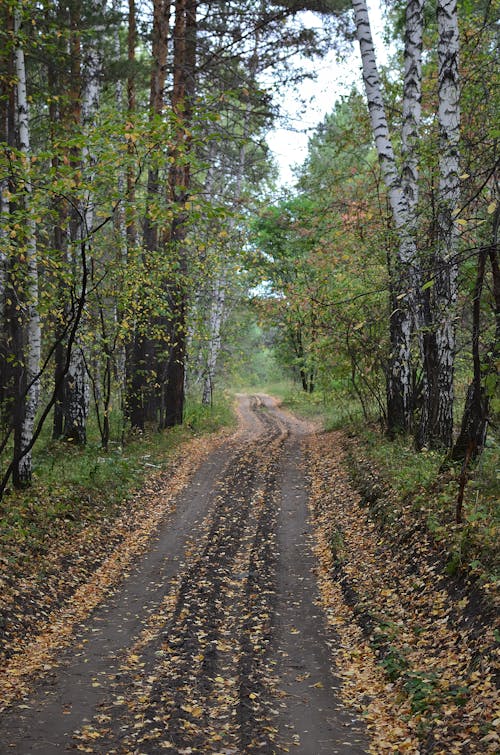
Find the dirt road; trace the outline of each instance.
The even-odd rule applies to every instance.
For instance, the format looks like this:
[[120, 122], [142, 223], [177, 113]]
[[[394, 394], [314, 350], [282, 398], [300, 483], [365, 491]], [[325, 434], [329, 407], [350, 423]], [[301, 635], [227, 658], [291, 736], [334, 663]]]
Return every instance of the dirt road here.
[[268, 397], [240, 397], [241, 429], [202, 463], [154, 537], [149, 549], [109, 598], [75, 631], [73, 643], [61, 651], [56, 668], [49, 668], [29, 698], [15, 704], [0, 716], [0, 753], [56, 753], [74, 750], [95, 753], [272, 753], [291, 752], [306, 755], [367, 752], [366, 737], [338, 699], [336, 680], [330, 669], [329, 648], [336, 638], [327, 632], [318, 599], [307, 517], [307, 485], [302, 467], [301, 438], [308, 430], [307, 425], [280, 411]]

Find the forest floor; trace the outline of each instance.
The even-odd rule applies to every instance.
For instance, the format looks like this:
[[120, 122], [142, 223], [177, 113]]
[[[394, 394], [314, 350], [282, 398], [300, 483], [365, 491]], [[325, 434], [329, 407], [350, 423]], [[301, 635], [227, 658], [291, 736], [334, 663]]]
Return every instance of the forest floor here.
[[[423, 536], [402, 519], [381, 530], [349, 478], [346, 455], [351, 443], [342, 433], [326, 433], [280, 409], [274, 400], [266, 396], [239, 397], [237, 433], [188, 441], [167, 470], [154, 475], [111, 525], [97, 529], [90, 523], [70, 544], [63, 539], [44, 558], [44, 579], [26, 572], [5, 580], [2, 601], [5, 653], [0, 678], [0, 753], [58, 752], [123, 753], [297, 753], [301, 755], [372, 752], [447, 753], [497, 752], [499, 716], [493, 678], [494, 617], [441, 575], [437, 558]], [[35, 558], [30, 569], [41, 571]]]

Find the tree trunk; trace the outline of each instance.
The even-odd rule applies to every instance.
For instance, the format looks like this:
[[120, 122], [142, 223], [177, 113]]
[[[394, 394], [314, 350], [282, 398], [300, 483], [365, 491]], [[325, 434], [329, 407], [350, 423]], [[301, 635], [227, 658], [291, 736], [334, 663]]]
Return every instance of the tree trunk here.
[[433, 448], [448, 448], [452, 446], [453, 432], [454, 381], [456, 303], [458, 291], [458, 264], [457, 253], [458, 231], [456, 216], [460, 200], [459, 159], [460, 119], [458, 58], [459, 48], [457, 9], [456, 0], [438, 0], [437, 11], [439, 40], [438, 45], [438, 110], [439, 132], [439, 181], [436, 226], [437, 242], [430, 261], [433, 285], [428, 294], [429, 299], [425, 324], [424, 401], [418, 445]]
[[423, 27], [423, 9], [425, 0], [407, 0], [405, 36], [404, 63], [404, 75], [402, 119], [402, 187], [410, 210], [414, 212], [418, 204], [419, 189], [418, 146], [421, 115], [422, 63]]
[[[8, 228], [11, 211], [11, 203], [9, 197], [13, 188], [11, 176], [1, 176], [0, 181], [0, 272], [1, 279], [0, 304], [0, 423], [2, 427], [7, 425], [11, 416], [12, 382], [12, 369], [8, 360], [7, 329], [8, 331], [6, 292], [9, 280], [8, 273], [9, 251], [10, 244]], [[0, 63], [1, 67], [0, 86], [0, 139], [9, 147], [14, 147], [14, 134], [15, 90], [11, 83], [15, 80], [14, 71], [14, 62], [12, 50], [6, 47], [0, 50]], [[11, 10], [7, 7], [0, 7], [0, 21], [9, 35], [13, 35], [13, 20]]]
[[[497, 396], [500, 383], [500, 371], [498, 367], [500, 356], [500, 270], [498, 240], [498, 233], [500, 222], [500, 211], [497, 206], [494, 221], [492, 246], [479, 250], [478, 265], [473, 301], [473, 328], [472, 337], [473, 379], [468, 389], [462, 419], [460, 433], [453, 447], [450, 458], [454, 461], [473, 461], [481, 452], [486, 439], [490, 401], [493, 396]], [[481, 298], [484, 282], [486, 263], [488, 256], [491, 264], [495, 319], [495, 329], [493, 342], [486, 351], [487, 357], [482, 365], [480, 354], [481, 310]]]
[[196, 39], [196, 22], [197, 0], [176, 0], [176, 12], [174, 32], [174, 60], [172, 108], [176, 121], [176, 131], [172, 165], [169, 175], [169, 196], [174, 212], [170, 235], [166, 241], [176, 258], [177, 277], [170, 287], [170, 299], [172, 310], [170, 325], [170, 356], [167, 367], [165, 397], [165, 426], [169, 427], [183, 423], [185, 392], [185, 369], [187, 334], [187, 286], [188, 264], [185, 243], [188, 214], [186, 209], [191, 181], [189, 159], [191, 144], [190, 130], [191, 126], [193, 101], [195, 89]]
[[65, 378], [64, 413], [64, 439], [79, 445], [85, 445], [87, 438], [86, 428], [89, 404], [89, 388], [84, 358], [80, 346], [76, 345], [71, 354], [70, 366]]
[[411, 342], [417, 310], [416, 298], [419, 285], [417, 253], [415, 238], [415, 218], [407, 198], [397, 167], [383, 102], [367, 8], [365, 0], [352, 0], [362, 61], [363, 76], [370, 118], [378, 156], [399, 240], [397, 259], [393, 269], [391, 313], [390, 322], [391, 351], [389, 362], [387, 393], [388, 415], [388, 427], [390, 434], [400, 431], [408, 432], [412, 425], [413, 398], [412, 393]]
[[[147, 421], [154, 421], [161, 402], [158, 389], [153, 389], [153, 383], [158, 384], [159, 361], [158, 352], [162, 350], [143, 330], [139, 324], [134, 337], [134, 341], [129, 350], [130, 356], [127, 366], [127, 415], [132, 428], [143, 430]], [[152, 51], [153, 61], [150, 80], [150, 95], [149, 104], [151, 121], [161, 115], [165, 100], [165, 88], [171, 3], [166, 0], [155, 0], [153, 11], [153, 28]], [[143, 256], [143, 265], [148, 266], [152, 254], [158, 251], [159, 240], [157, 223], [151, 217], [160, 192], [159, 171], [157, 166], [150, 166], [148, 171], [146, 201], [146, 212], [143, 221], [143, 245], [145, 252]], [[129, 58], [131, 60], [133, 44], [132, 39], [135, 35], [135, 11], [131, 0], [129, 15]], [[129, 85], [129, 107], [135, 107], [135, 93]], [[135, 232], [130, 229], [131, 239]], [[129, 193], [132, 187], [129, 179]], [[133, 195], [129, 195], [129, 203]]]
[[457, 253], [458, 231], [455, 214], [459, 207], [460, 189], [459, 141], [460, 137], [460, 99], [458, 61], [459, 51], [459, 39], [457, 9], [457, 0], [438, 0], [437, 10], [439, 38], [438, 51], [439, 79], [440, 170], [438, 215], [437, 222], [438, 243], [436, 281], [431, 293], [434, 297], [434, 310], [438, 368], [438, 390], [437, 411], [429, 429], [429, 440], [432, 447], [451, 447], [453, 430], [455, 336], [456, 305], [458, 290], [458, 268]]
[[221, 346], [221, 329], [224, 317], [226, 290], [226, 277], [224, 271], [215, 282], [209, 320], [209, 339], [202, 397], [202, 404], [207, 405], [212, 404], [213, 388], [217, 361]]
[[19, 35], [21, 28], [20, 11], [18, 7], [14, 11], [14, 33], [16, 38], [15, 59], [15, 67], [17, 79], [17, 122], [19, 138], [19, 147], [26, 172], [23, 189], [23, 200], [26, 223], [22, 247], [19, 254], [19, 261], [23, 267], [21, 285], [17, 290], [17, 299], [21, 304], [21, 324], [16, 327], [23, 330], [18, 339], [19, 353], [22, 378], [18, 387], [17, 404], [15, 412], [13, 484], [17, 487], [24, 487], [31, 482], [32, 465], [31, 451], [26, 451], [32, 438], [36, 412], [38, 407], [40, 386], [39, 377], [41, 346], [41, 334], [38, 307], [38, 274], [36, 254], [36, 229], [32, 206], [30, 130], [24, 52]]
[[[136, 91], [135, 68], [136, 62], [137, 28], [135, 0], [128, 0], [128, 23], [127, 46], [128, 53], [129, 75], [127, 79], [127, 106], [129, 115], [134, 116], [136, 109]], [[126, 223], [128, 242], [128, 247], [132, 248], [136, 246], [138, 237], [135, 208], [135, 176], [132, 166], [134, 164], [135, 146], [131, 141], [128, 146], [129, 165], [127, 171], [127, 202]]]

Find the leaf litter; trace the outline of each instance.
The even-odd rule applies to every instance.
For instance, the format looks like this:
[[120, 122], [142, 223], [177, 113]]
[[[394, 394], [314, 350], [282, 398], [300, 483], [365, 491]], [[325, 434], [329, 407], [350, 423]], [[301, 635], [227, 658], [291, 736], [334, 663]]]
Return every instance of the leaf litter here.
[[[301, 740], [292, 729], [286, 741], [279, 732], [278, 720], [286, 703], [281, 697], [276, 660], [271, 651], [276, 592], [276, 520], [280, 453], [288, 431], [285, 424], [262, 415], [267, 439], [247, 442], [229, 462], [212, 507], [189, 537], [180, 569], [165, 588], [163, 600], [154, 612], [143, 617], [141, 633], [122, 658], [120, 670], [113, 678], [94, 677], [90, 683], [106, 692], [95, 716], [75, 731], [74, 746], [78, 751], [110, 754], [161, 752], [218, 754], [292, 752]], [[448, 753], [497, 752], [499, 716], [494, 707], [498, 700], [493, 682], [492, 632], [477, 633], [472, 624], [462, 623], [424, 542], [410, 553], [393, 549], [391, 535], [380, 531], [348, 481], [342, 434], [315, 434], [306, 441], [311, 489], [311, 509], [321, 602], [335, 640], [330, 643], [335, 674], [341, 677], [343, 702], [361, 712], [371, 734], [371, 752]], [[33, 675], [51, 670], [57, 662], [56, 650], [69, 642], [74, 628], [125, 574], [162, 519], [174, 507], [175, 493], [186, 485], [199, 462], [213, 450], [213, 439], [193, 444], [170, 478], [157, 474], [117, 522], [120, 538], [88, 581], [82, 569], [81, 583], [61, 608], [55, 600], [52, 612], [37, 637], [29, 633], [7, 664], [0, 681], [4, 703], [28, 692]], [[322, 688], [306, 672], [295, 679], [311, 688]], [[299, 639], [300, 631], [292, 624], [291, 633]]]
[[125, 576], [133, 560], [146, 549], [160, 522], [174, 510], [176, 495], [185, 487], [203, 460], [227, 439], [227, 433], [223, 431], [215, 435], [190, 439], [181, 446], [162, 472], [151, 473], [145, 486], [124, 504], [117, 517], [111, 522], [90, 522], [77, 534], [60, 530], [56, 532], [46, 555], [31, 559], [19, 575], [10, 572], [9, 563], [1, 562], [0, 583], [3, 587], [0, 603], [2, 618], [0, 657], [3, 661], [0, 671], [0, 712], [16, 698], [27, 695], [36, 677], [56, 665], [56, 652], [71, 640], [74, 626], [83, 620]]
[[337, 672], [343, 681], [342, 692], [344, 700], [362, 713], [371, 735], [371, 752], [426, 753], [444, 755], [499, 752], [499, 698], [495, 680], [498, 658], [494, 624], [479, 627], [463, 612], [468, 600], [454, 601], [447, 587], [447, 577], [439, 569], [436, 554], [422, 532], [405, 540], [401, 535], [408, 523], [403, 516], [382, 528], [376, 524], [348, 477], [345, 448], [347, 441], [341, 431], [310, 436], [307, 443], [311, 489], [310, 508], [314, 525], [321, 599], [330, 624], [338, 635], [339, 645], [333, 651]]

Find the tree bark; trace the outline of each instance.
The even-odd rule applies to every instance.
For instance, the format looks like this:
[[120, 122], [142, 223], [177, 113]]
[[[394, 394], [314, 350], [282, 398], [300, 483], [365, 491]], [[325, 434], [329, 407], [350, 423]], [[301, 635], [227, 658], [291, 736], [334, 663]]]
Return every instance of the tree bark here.
[[460, 99], [458, 62], [459, 54], [459, 39], [457, 9], [457, 0], [438, 0], [437, 9], [439, 38], [438, 49], [439, 83], [439, 99], [438, 112], [440, 135], [440, 175], [437, 226], [438, 240], [436, 282], [433, 288], [436, 332], [438, 382], [438, 394], [435, 411], [431, 419], [429, 431], [430, 446], [451, 448], [453, 433], [455, 335], [455, 322], [458, 287], [458, 268], [457, 253], [458, 231], [456, 216], [460, 199], [460, 161], [459, 150], [460, 128]]
[[458, 291], [458, 260], [457, 256], [458, 232], [456, 218], [460, 197], [459, 162], [460, 114], [459, 72], [458, 68], [459, 42], [456, 0], [439, 0], [437, 6], [438, 34], [438, 111], [439, 133], [439, 173], [438, 202], [436, 222], [436, 243], [429, 260], [429, 275], [432, 288], [425, 292], [426, 303], [424, 325], [424, 391], [423, 406], [417, 443], [417, 447], [451, 448], [453, 437], [455, 335], [456, 304]]
[[[92, 39], [83, 49], [80, 61], [73, 64], [78, 67], [78, 75], [81, 85], [81, 125], [84, 138], [80, 161], [83, 173], [87, 177], [81, 203], [73, 223], [73, 241], [83, 241], [89, 247], [94, 223], [95, 207], [95, 197], [90, 187], [95, 158], [88, 145], [88, 138], [95, 125], [95, 116], [99, 106], [101, 68], [102, 64], [101, 54], [96, 41]], [[63, 437], [72, 442], [82, 445], [86, 443], [87, 437], [86, 426], [89, 408], [89, 399], [90, 393], [84, 352], [85, 348], [81, 332], [71, 355], [70, 367], [65, 379], [63, 398], [64, 428]], [[103, 3], [98, 0], [92, 4], [91, 9], [98, 15], [103, 13]], [[77, 25], [75, 32], [77, 36], [74, 42], [80, 54], [80, 42]], [[78, 117], [79, 104], [75, 104], [75, 116]]]
[[[388, 416], [388, 428], [390, 433], [411, 431], [412, 423], [413, 402], [412, 387], [411, 344], [418, 308], [416, 300], [419, 284], [415, 219], [398, 171], [384, 107], [367, 7], [365, 0], [352, 0], [358, 40], [360, 46], [364, 83], [372, 129], [378, 156], [399, 240], [398, 252], [391, 284], [392, 293], [390, 324], [391, 351], [389, 362], [387, 392]], [[408, 76], [408, 81], [415, 79], [414, 69]], [[406, 187], [411, 186], [412, 182], [407, 180]], [[407, 165], [411, 165], [407, 157]]]
[[189, 158], [191, 147], [190, 133], [195, 85], [197, 0], [176, 0], [175, 11], [172, 110], [176, 121], [176, 131], [172, 165], [169, 175], [169, 200], [175, 212], [169, 238], [165, 240], [175, 256], [177, 272], [176, 277], [169, 288], [172, 313], [170, 324], [170, 354], [167, 366], [165, 386], [165, 428], [183, 423], [185, 393], [185, 370], [187, 335], [187, 286], [188, 264], [185, 242], [188, 216], [186, 206], [189, 196], [191, 180]]
[[[472, 461], [481, 453], [485, 443], [488, 424], [490, 401], [492, 397], [497, 395], [500, 382], [500, 371], [498, 367], [500, 356], [500, 270], [498, 236], [500, 221], [500, 211], [497, 206], [493, 226], [493, 241], [490, 247], [482, 248], [479, 252], [477, 273], [473, 299], [473, 324], [472, 339], [473, 379], [468, 389], [461, 424], [461, 429], [450, 456], [452, 461], [460, 461], [464, 463]], [[486, 351], [487, 356], [482, 365], [480, 352], [481, 312], [481, 294], [483, 290], [486, 264], [489, 257], [492, 274], [492, 288], [494, 303], [495, 327], [493, 342]]]
[[19, 382], [15, 411], [13, 483], [15, 487], [23, 487], [30, 484], [32, 471], [31, 450], [27, 451], [32, 438], [36, 412], [38, 407], [40, 387], [39, 375], [41, 346], [41, 334], [38, 307], [38, 278], [36, 238], [36, 229], [32, 204], [30, 128], [24, 51], [20, 35], [22, 22], [19, 6], [14, 9], [15, 61], [15, 68], [17, 79], [17, 123], [19, 138], [19, 149], [24, 165], [25, 176], [23, 180], [23, 202], [26, 221], [26, 229], [18, 260], [22, 269], [21, 280], [15, 281], [22, 285], [16, 292], [18, 301], [21, 302], [21, 323], [16, 327], [22, 330], [17, 339], [19, 350], [17, 356], [20, 361], [21, 378]]
[[[147, 421], [154, 421], [161, 402], [158, 389], [153, 389], [153, 383], [158, 384], [159, 358], [157, 353], [161, 350], [139, 325], [134, 336], [134, 340], [129, 352], [127, 384], [127, 413], [131, 427], [142, 431]], [[161, 115], [165, 101], [165, 88], [171, 3], [166, 0], [155, 0], [153, 12], [152, 67], [150, 81], [150, 121]], [[157, 166], [150, 166], [148, 170], [146, 197], [146, 212], [143, 221], [143, 264], [148, 267], [152, 253], [157, 253], [159, 246], [158, 223], [151, 217], [152, 209], [158, 201], [160, 190], [159, 171]], [[135, 104], [135, 95], [129, 87], [129, 107]], [[135, 25], [135, 12], [130, 11], [129, 23]], [[131, 55], [131, 36], [133, 32], [129, 28], [129, 59]]]
[[414, 212], [418, 204], [419, 188], [419, 173], [418, 146], [421, 116], [423, 20], [423, 9], [425, 0], [407, 0], [406, 17], [404, 59], [404, 73], [402, 123], [402, 187], [410, 210]]
[[221, 275], [216, 278], [209, 316], [209, 333], [208, 352], [206, 362], [203, 387], [202, 403], [209, 406], [212, 402], [214, 381], [218, 356], [221, 348], [221, 329], [224, 318], [226, 290], [226, 281], [225, 270]]

